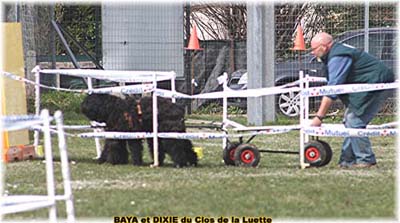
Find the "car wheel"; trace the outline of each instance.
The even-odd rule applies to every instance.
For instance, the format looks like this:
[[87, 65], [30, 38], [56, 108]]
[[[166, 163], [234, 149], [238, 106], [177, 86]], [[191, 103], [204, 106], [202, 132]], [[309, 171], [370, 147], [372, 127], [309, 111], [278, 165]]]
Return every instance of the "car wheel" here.
[[283, 93], [278, 96], [278, 107], [280, 112], [285, 115], [290, 117], [294, 117], [299, 116], [300, 112], [300, 93], [298, 92], [290, 92], [286, 93]]

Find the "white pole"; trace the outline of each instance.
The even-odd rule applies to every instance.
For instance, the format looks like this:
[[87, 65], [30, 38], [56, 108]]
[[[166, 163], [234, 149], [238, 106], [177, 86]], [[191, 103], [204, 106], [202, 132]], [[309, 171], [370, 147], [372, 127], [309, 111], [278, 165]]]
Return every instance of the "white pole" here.
[[[305, 97], [304, 98], [304, 120], [306, 120], [304, 124], [308, 125], [309, 115], [309, 97], [307, 96]], [[306, 73], [305, 85], [305, 89], [309, 90], [309, 83], [310, 83], [309, 79], [309, 75], [307, 74]], [[309, 141], [309, 135], [307, 134], [306, 133], [304, 139], [305, 141], [303, 142], [308, 143]]]
[[152, 97], [153, 117], [153, 150], [154, 162], [153, 166], [156, 167], [160, 166], [159, 165], [158, 152], [158, 114], [157, 99], [157, 95], [155, 91], [157, 88], [157, 78], [156, 74], [153, 74], [153, 83], [154, 89]]
[[308, 165], [304, 162], [304, 149], [305, 139], [304, 128], [306, 124], [305, 111], [306, 108], [305, 103], [305, 98], [302, 94], [304, 91], [304, 72], [301, 70], [300, 69], [299, 75], [300, 93], [299, 91], [300, 97], [300, 167], [301, 169], [305, 169]]
[[[176, 89], [175, 82], [176, 78], [176, 74], [174, 71], [173, 76], [171, 79], [171, 91], [174, 93], [176, 93]], [[174, 96], [172, 99], [173, 104], [174, 103], [176, 102], [176, 98]]]
[[364, 12], [364, 50], [365, 52], [369, 52], [369, 1], [367, 0], [365, 1]]
[[[100, 138], [95, 137], [97, 138], [93, 139], [95, 140], [96, 152], [97, 156], [94, 158], [96, 159], [100, 158], [101, 154], [102, 150], [101, 152], [101, 147]], [[94, 131], [96, 133], [101, 132], [104, 130], [101, 128], [95, 128]]]
[[[100, 139], [98, 138], [94, 138], [95, 142], [97, 157], [94, 158], [96, 159], [100, 158], [101, 154], [101, 148]], [[90, 93], [93, 89], [92, 78], [90, 77], [88, 77], [87, 80], [88, 89], [89, 93], [90, 95]], [[94, 129], [94, 132], [98, 132], [97, 129]]]
[[87, 78], [88, 90], [90, 93], [92, 89], [93, 91], [92, 79], [93, 78], [89, 77]]
[[[225, 93], [228, 88], [227, 84], [228, 80], [228, 74], [225, 72], [223, 75], [223, 94], [224, 92], [223, 99], [223, 119], [222, 124], [223, 122], [222, 130], [226, 132], [227, 128], [228, 115], [227, 108], [227, 97]], [[224, 150], [227, 146], [227, 137], [224, 137], [222, 140], [222, 146]]]
[[[35, 73], [35, 84], [36, 82], [35, 89], [35, 115], [39, 116], [40, 112], [40, 68], [41, 67], [37, 66], [31, 71]], [[38, 150], [39, 140], [40, 134], [39, 130], [35, 130], [34, 133], [34, 146], [36, 154], [40, 154]], [[40, 156], [43, 157], [43, 155]]]
[[50, 125], [49, 113], [48, 110], [44, 109], [41, 113], [41, 118], [43, 119], [44, 139], [45, 154], [46, 170], [46, 177], [47, 185], [48, 199], [52, 204], [52, 205], [49, 209], [49, 218], [50, 222], [56, 222], [57, 216], [56, 206], [55, 191], [54, 172], [52, 150], [51, 144]]
[[59, 151], [60, 149], [61, 168], [63, 179], [64, 189], [64, 193], [66, 205], [67, 221], [68, 223], [73, 222], [75, 222], [73, 199], [71, 184], [71, 178], [69, 169], [68, 158], [67, 147], [63, 126], [63, 117], [61, 111], [56, 111], [54, 115], [56, 121], [57, 127], [58, 141]]

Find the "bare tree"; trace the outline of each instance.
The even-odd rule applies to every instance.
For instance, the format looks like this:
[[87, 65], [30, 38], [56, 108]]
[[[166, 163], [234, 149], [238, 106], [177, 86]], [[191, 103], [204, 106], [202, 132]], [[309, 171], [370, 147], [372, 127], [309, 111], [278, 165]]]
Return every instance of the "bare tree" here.
[[246, 39], [246, 18], [247, 18], [246, 14], [247, 12], [245, 4], [235, 3], [231, 3], [227, 4], [199, 4], [191, 5], [191, 24], [196, 24], [201, 34], [202, 39], [225, 40], [241, 40]]

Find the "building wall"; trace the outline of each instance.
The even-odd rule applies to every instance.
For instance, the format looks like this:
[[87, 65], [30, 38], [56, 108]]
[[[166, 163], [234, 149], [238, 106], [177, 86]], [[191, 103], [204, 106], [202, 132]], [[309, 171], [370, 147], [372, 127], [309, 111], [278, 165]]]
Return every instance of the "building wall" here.
[[153, 4], [127, 4], [129, 3], [117, 4], [108, 2], [103, 4], [102, 9], [103, 61], [103, 65], [105, 69], [120, 70], [144, 70], [173, 71], [177, 72], [177, 77], [183, 77], [184, 62], [183, 13], [183, 5], [179, 4], [161, 4], [157, 5]]

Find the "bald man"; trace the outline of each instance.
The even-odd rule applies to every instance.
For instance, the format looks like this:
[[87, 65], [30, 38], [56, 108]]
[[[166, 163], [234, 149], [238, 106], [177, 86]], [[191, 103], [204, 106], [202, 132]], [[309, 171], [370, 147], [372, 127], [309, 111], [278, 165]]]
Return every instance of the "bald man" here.
[[[320, 62], [324, 63], [326, 70], [326, 74], [328, 81], [328, 85], [334, 85], [364, 83], [386, 83], [394, 81], [394, 75], [392, 70], [387, 67], [379, 60], [367, 53], [348, 45], [334, 42], [332, 36], [327, 33], [323, 32], [318, 34], [312, 39], [311, 44], [312, 54], [315, 55]], [[322, 100], [316, 117], [312, 119], [311, 126], [320, 126], [332, 102], [338, 98], [342, 101], [346, 108], [344, 116], [344, 123], [346, 128], [365, 128], [375, 115], [379, 112], [380, 108], [390, 94], [389, 90], [383, 91], [376, 91], [346, 94], [324, 96]], [[346, 137], [343, 142], [341, 154], [339, 161], [339, 168], [366, 168], [376, 165], [376, 159], [374, 154], [368, 137]]]

